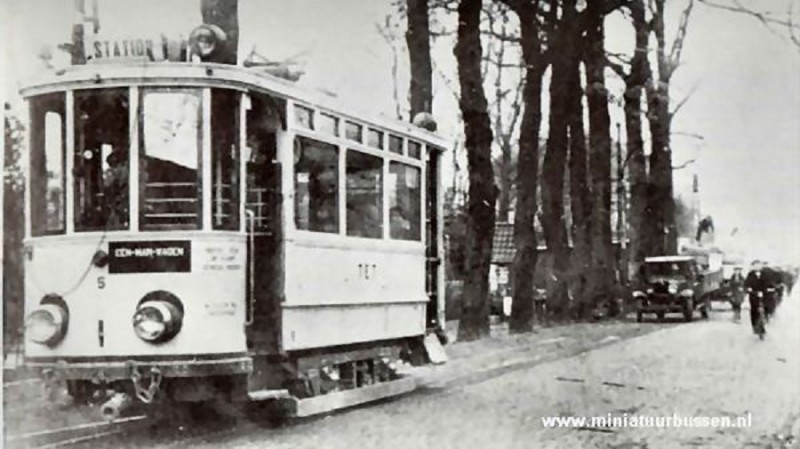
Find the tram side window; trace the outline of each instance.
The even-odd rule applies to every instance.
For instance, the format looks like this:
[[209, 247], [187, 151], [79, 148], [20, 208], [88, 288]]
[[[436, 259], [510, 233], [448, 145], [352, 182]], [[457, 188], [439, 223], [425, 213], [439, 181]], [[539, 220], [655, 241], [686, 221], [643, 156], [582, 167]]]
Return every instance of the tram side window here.
[[201, 229], [201, 204], [200, 197], [201, 99], [200, 91], [195, 89], [144, 90], [142, 100], [142, 149], [140, 187], [140, 228], [148, 230]]
[[75, 92], [75, 138], [74, 152], [75, 231], [103, 231], [129, 229], [129, 112], [128, 89], [118, 88], [116, 89], [94, 89]]
[[61, 93], [35, 97], [30, 102], [30, 113], [31, 121], [30, 128], [31, 150], [30, 168], [31, 184], [31, 232], [33, 236], [64, 233], [65, 229], [65, 115], [65, 96]]
[[421, 170], [410, 165], [398, 162], [391, 162], [389, 168], [389, 181], [387, 185], [389, 189], [388, 193], [390, 213], [390, 238], [401, 240], [420, 240], [421, 236], [420, 228], [421, 214], [421, 188], [420, 184]]
[[212, 229], [227, 230], [237, 230], [239, 226], [239, 162], [238, 158], [239, 138], [239, 104], [241, 96], [239, 92], [229, 90], [213, 89], [211, 103], [212, 191]]
[[247, 112], [246, 119], [247, 138], [245, 152], [247, 187], [246, 206], [253, 214], [253, 223], [249, 223], [254, 232], [261, 233], [272, 231], [277, 227], [280, 176], [279, 167], [276, 163], [277, 151], [276, 132], [281, 129], [280, 112], [274, 105], [274, 100], [261, 95], [256, 94], [251, 96], [251, 106]]
[[376, 238], [382, 238], [383, 232], [383, 209], [382, 205], [383, 165], [383, 159], [378, 157], [348, 149], [346, 161], [346, 199], [347, 235], [359, 237]]
[[336, 146], [298, 136], [295, 140], [294, 152], [295, 164], [294, 168], [295, 174], [295, 225], [297, 229], [321, 232], [338, 233], [339, 229], [338, 214], [338, 151]]

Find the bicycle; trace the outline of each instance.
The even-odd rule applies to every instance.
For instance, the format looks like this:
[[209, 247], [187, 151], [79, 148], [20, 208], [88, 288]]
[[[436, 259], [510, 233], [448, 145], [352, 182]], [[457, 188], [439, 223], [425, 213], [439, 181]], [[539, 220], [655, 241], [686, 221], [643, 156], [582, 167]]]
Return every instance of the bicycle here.
[[751, 301], [751, 304], [756, 303], [756, 320], [753, 326], [754, 331], [758, 336], [760, 340], [764, 340], [766, 333], [766, 314], [764, 306], [764, 293], [760, 291], [756, 292], [751, 291], [750, 294], [752, 295], [756, 295], [757, 301]]

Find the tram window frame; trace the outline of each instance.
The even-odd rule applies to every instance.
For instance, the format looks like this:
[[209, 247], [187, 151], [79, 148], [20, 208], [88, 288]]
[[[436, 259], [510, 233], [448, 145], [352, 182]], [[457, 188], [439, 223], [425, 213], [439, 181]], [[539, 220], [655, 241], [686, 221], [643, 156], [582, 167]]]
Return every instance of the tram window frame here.
[[[395, 160], [390, 160], [386, 185], [387, 191], [389, 214], [389, 236], [391, 240], [422, 241], [421, 223], [422, 217], [422, 181], [423, 169], [419, 166]], [[408, 173], [416, 173], [416, 187], [409, 187]], [[400, 182], [405, 182], [405, 190], [401, 199]]]
[[[140, 92], [139, 126], [140, 142], [139, 156], [140, 160], [140, 184], [139, 201], [140, 207], [139, 222], [141, 230], [155, 231], [200, 230], [203, 226], [203, 200], [202, 196], [203, 186], [203, 125], [203, 88], [167, 87], [153, 87], [151, 88], [142, 88]], [[195, 122], [190, 124], [195, 124], [196, 159], [197, 167], [186, 167], [195, 172], [196, 176], [193, 182], [193, 195], [179, 198], [178, 201], [188, 203], [193, 201], [195, 205], [192, 212], [179, 213], [174, 215], [193, 216], [193, 222], [184, 222], [148, 223], [147, 206], [148, 197], [147, 193], [148, 167], [148, 155], [147, 110], [147, 98], [151, 95], [163, 95], [166, 94], [182, 94], [194, 99], [196, 106]], [[176, 137], [181, 124], [173, 128], [173, 136]], [[165, 160], [168, 164], [179, 165], [171, 161]], [[159, 201], [165, 198], [154, 198]]]
[[[295, 228], [300, 231], [305, 231], [338, 234], [341, 226], [339, 222], [339, 207], [341, 199], [339, 197], [339, 155], [340, 149], [336, 145], [306, 136], [296, 135], [293, 145], [294, 163], [294, 216]], [[320, 179], [323, 174], [327, 177], [333, 175], [332, 179]], [[300, 184], [306, 184], [303, 189]], [[304, 211], [301, 206], [306, 206]]]
[[339, 136], [339, 118], [334, 115], [322, 112], [317, 115], [316, 131], [325, 134], [337, 137]]
[[[228, 89], [211, 88], [211, 179], [209, 183], [211, 190], [211, 202], [208, 206], [212, 215], [212, 229], [236, 231], [240, 226], [240, 191], [239, 167], [240, 161], [239, 152], [241, 144], [240, 139], [240, 105], [242, 96], [240, 91]], [[226, 154], [223, 150], [226, 145], [231, 150]], [[220, 177], [225, 178], [229, 183], [220, 182]]]
[[72, 185], [73, 192], [74, 232], [121, 231], [130, 229], [130, 141], [130, 90], [126, 87], [118, 88], [86, 89], [74, 91], [74, 139]]
[[373, 128], [368, 128], [367, 135], [367, 140], [366, 145], [369, 147], [378, 149], [383, 150], [385, 145], [384, 140], [385, 132], [381, 130]]
[[[33, 237], [64, 234], [66, 230], [66, 190], [67, 186], [66, 159], [66, 93], [60, 92], [33, 97], [29, 100], [30, 132], [30, 158], [29, 162], [30, 178], [30, 187], [31, 233]], [[49, 180], [53, 172], [50, 168], [48, 153], [51, 148], [58, 148], [60, 177], [55, 187]], [[60, 119], [60, 128], [55, 138], [59, 139], [53, 144], [48, 144], [49, 137], [54, 135], [48, 131], [47, 116], [55, 113]]]
[[314, 109], [299, 104], [295, 104], [294, 111], [295, 121], [299, 127], [311, 130], [315, 130], [314, 121]]
[[345, 139], [348, 140], [360, 143], [363, 142], [363, 132], [364, 126], [358, 123], [348, 120], [345, 123]]
[[408, 148], [407, 152], [407, 156], [418, 160], [422, 160], [422, 143], [408, 139]]
[[404, 155], [403, 147], [403, 143], [404, 139], [402, 136], [398, 136], [393, 134], [389, 134], [389, 141], [388, 146], [389, 152], [395, 154], [400, 155]]
[[249, 97], [250, 105], [245, 114], [246, 128], [246, 142], [243, 148], [242, 162], [245, 166], [245, 208], [253, 213], [253, 222], [248, 224], [248, 229], [260, 234], [275, 232], [278, 228], [281, 207], [279, 199], [281, 166], [277, 160], [277, 134], [282, 128], [281, 116], [283, 109], [278, 106], [275, 99], [263, 94], [251, 93]]
[[[383, 238], [384, 172], [383, 174], [384, 157], [348, 148], [346, 154], [345, 168], [346, 222], [346, 236], [379, 239]], [[359, 179], [362, 173], [371, 172], [376, 175], [369, 186], [370, 179]], [[364, 192], [358, 190], [368, 189]], [[367, 178], [372, 174], [367, 173]]]

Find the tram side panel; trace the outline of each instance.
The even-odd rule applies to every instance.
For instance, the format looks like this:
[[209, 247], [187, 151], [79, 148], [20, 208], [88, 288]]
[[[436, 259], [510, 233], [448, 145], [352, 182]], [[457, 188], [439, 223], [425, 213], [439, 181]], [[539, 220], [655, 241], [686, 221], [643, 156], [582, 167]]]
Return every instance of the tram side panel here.
[[282, 305], [281, 341], [283, 350], [288, 351], [394, 339], [424, 335], [427, 298], [425, 291], [425, 263], [423, 244], [399, 244], [361, 239], [334, 238], [325, 243], [312, 240], [298, 240], [287, 242], [285, 253], [285, 300]]

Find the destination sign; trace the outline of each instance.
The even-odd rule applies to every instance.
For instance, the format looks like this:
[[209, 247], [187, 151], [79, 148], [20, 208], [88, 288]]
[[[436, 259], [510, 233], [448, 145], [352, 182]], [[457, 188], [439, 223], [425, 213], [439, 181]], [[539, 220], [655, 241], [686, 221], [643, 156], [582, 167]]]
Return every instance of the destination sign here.
[[134, 242], [109, 242], [109, 273], [113, 274], [128, 273], [183, 272], [191, 272], [191, 241], [136, 241]]
[[132, 60], [145, 61], [182, 61], [185, 57], [187, 41], [181, 39], [175, 40], [169, 39], [165, 36], [143, 37], [112, 37], [110, 36], [98, 35], [87, 35], [84, 50], [84, 55], [87, 63], [96, 63]]
[[163, 46], [160, 40], [146, 38], [132, 39], [105, 39], [98, 37], [87, 41], [85, 49], [86, 62], [115, 59], [135, 59], [153, 61], [165, 60]]

